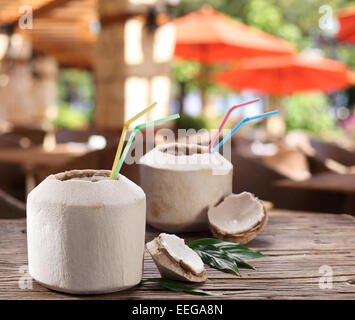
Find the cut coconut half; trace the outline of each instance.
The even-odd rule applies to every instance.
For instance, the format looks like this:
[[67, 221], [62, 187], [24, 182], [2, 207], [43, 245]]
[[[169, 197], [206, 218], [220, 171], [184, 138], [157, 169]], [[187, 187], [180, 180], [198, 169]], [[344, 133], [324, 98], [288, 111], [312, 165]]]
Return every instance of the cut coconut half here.
[[166, 278], [180, 281], [201, 282], [205, 281], [207, 278], [203, 262], [197, 253], [186, 245], [183, 239], [171, 234], [162, 233], [154, 239], [146, 244], [148, 250], [157, 266], [160, 273], [163, 278]]
[[228, 196], [218, 205], [209, 209], [208, 214], [209, 228], [214, 236], [225, 241], [230, 241], [245, 244], [252, 240], [260, 232], [267, 222], [267, 213], [262, 201], [261, 201], [252, 194], [247, 192], [244, 192], [240, 194], [232, 194]]

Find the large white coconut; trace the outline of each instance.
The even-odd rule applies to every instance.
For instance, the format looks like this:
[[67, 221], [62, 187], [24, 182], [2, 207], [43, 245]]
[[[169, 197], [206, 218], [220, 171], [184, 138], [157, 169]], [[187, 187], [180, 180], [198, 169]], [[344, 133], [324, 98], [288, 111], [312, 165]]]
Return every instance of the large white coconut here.
[[141, 185], [147, 196], [147, 222], [156, 228], [171, 233], [190, 231], [208, 230], [207, 215], [208, 209], [215, 205], [232, 192], [232, 181], [233, 165], [219, 153], [209, 154], [206, 147], [191, 144], [187, 145], [175, 143], [159, 145], [145, 155], [139, 160], [140, 168], [140, 179]]
[[145, 231], [145, 195], [142, 189], [124, 176], [120, 175], [118, 180], [109, 180], [110, 171], [102, 170], [75, 170], [49, 176], [29, 194], [27, 202], [27, 229], [29, 272], [32, 277], [43, 285], [58, 291], [81, 294], [103, 293], [121, 290], [131, 287], [139, 283], [142, 277]]

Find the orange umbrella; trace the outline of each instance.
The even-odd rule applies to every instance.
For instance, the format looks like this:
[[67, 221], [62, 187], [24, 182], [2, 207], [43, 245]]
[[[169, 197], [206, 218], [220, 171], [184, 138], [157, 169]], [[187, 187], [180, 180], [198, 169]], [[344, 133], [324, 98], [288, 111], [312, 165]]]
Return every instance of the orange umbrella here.
[[350, 70], [349, 70], [348, 74], [348, 78], [350, 85], [355, 86], [355, 72]]
[[295, 54], [295, 55], [279, 57], [268, 57], [245, 59], [240, 61], [235, 69], [226, 71], [216, 76], [216, 82], [237, 90], [249, 88], [275, 95], [283, 95], [298, 92], [316, 90], [325, 91], [329, 91], [343, 88], [351, 85], [349, 70], [346, 65], [340, 62], [308, 54]]
[[291, 43], [233, 20], [209, 7], [205, 7], [200, 10], [189, 14], [173, 21], [176, 27], [176, 41], [175, 56], [189, 60], [196, 60], [200, 62], [209, 63], [227, 62], [242, 58], [262, 56], [291, 54], [296, 51]]
[[339, 41], [351, 43], [355, 43], [355, 6], [341, 10], [340, 13], [339, 11], [338, 17], [340, 28], [337, 37]]

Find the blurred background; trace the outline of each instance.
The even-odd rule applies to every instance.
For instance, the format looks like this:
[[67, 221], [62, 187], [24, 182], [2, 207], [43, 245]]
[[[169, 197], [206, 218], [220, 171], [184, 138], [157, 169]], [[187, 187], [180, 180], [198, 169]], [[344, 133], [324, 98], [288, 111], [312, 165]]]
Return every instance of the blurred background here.
[[[123, 123], [155, 100], [159, 105], [141, 121], [148, 121], [179, 112], [182, 117], [170, 125], [170, 129], [217, 129], [230, 106], [260, 97], [259, 102], [235, 110], [224, 127], [231, 128], [243, 118], [276, 109], [280, 111], [279, 115], [245, 125], [233, 136], [231, 158], [234, 168], [233, 192], [249, 191], [281, 208], [325, 212], [355, 214], [355, 73], [355, 1], [342, 0], [209, 0], [38, 0], [34, 1], [0, 0], [0, 217], [24, 216], [26, 194], [49, 174], [63, 170], [89, 168], [111, 169]], [[137, 164], [125, 165], [121, 172], [135, 182], [139, 183]], [[211, 134], [198, 134], [199, 143], [209, 145]], [[162, 143], [165, 139], [157, 134], [154, 143]]]

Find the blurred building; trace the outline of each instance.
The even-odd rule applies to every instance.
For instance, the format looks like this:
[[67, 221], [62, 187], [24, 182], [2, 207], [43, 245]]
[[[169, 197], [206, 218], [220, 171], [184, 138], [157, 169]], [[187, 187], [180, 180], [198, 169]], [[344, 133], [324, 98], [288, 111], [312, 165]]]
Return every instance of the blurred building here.
[[116, 129], [121, 127], [126, 120], [153, 101], [158, 101], [158, 107], [149, 115], [150, 119], [166, 116], [171, 92], [170, 63], [172, 59], [175, 42], [174, 29], [169, 23], [169, 4], [161, 0], [47, 0], [29, 1], [23, 7], [23, 1], [13, 0], [4, 0], [0, 14], [0, 118], [16, 125], [42, 126], [55, 115], [57, 94], [56, 83], [58, 68], [65, 67], [89, 69], [94, 72], [96, 85], [95, 118], [95, 126], [101, 129]]

